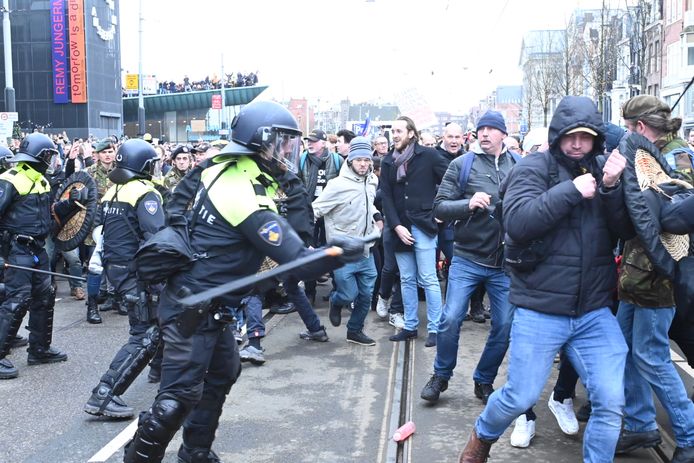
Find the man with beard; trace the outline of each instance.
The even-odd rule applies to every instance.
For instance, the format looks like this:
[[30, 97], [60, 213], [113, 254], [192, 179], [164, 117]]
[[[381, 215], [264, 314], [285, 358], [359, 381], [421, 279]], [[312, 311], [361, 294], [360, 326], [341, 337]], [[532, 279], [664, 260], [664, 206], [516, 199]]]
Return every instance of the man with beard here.
[[509, 302], [516, 306], [510, 337], [508, 377], [505, 385], [491, 394], [484, 410], [476, 421], [468, 443], [459, 459], [460, 463], [482, 463], [487, 460], [491, 446], [501, 436], [514, 420], [537, 401], [551, 372], [555, 356], [564, 345], [569, 359], [579, 374], [593, 404], [593, 411], [583, 437], [583, 456], [585, 461], [612, 461], [620, 431], [624, 396], [624, 369], [627, 347], [617, 322], [610, 310], [617, 274], [613, 251], [617, 237], [626, 238], [633, 234], [619, 180], [627, 161], [618, 153], [612, 153], [602, 168], [597, 157], [603, 153], [604, 125], [595, 105], [588, 97], [567, 96], [559, 103], [551, 122], [549, 132], [549, 150], [523, 158], [509, 173], [503, 198], [503, 221], [506, 234], [504, 252], [511, 279]]
[[430, 347], [435, 345], [441, 311], [441, 290], [436, 273], [436, 252], [438, 227], [433, 214], [434, 197], [448, 166], [447, 160], [434, 149], [420, 145], [418, 134], [414, 121], [406, 116], [399, 116], [392, 126], [393, 152], [383, 159], [381, 167], [381, 193], [386, 224], [396, 235], [394, 247], [395, 255], [400, 274], [402, 296], [404, 304], [404, 328], [389, 340], [396, 342], [416, 338], [419, 321], [418, 308], [417, 283], [421, 284], [425, 291], [428, 318], [427, 329], [428, 334], [425, 346]]

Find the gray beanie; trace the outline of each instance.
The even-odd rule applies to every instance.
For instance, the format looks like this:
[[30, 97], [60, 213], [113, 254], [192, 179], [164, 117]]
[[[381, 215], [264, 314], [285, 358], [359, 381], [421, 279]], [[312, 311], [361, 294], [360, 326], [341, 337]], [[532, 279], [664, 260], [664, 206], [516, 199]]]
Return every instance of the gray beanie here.
[[359, 136], [352, 139], [350, 143], [350, 148], [349, 153], [347, 157], [347, 161], [352, 161], [359, 158], [365, 158], [372, 159], [372, 149], [371, 144], [366, 137]]
[[504, 119], [501, 113], [495, 111], [489, 110], [480, 118], [477, 124], [477, 132], [483, 127], [488, 127], [495, 128], [499, 130], [505, 134], [508, 134]]

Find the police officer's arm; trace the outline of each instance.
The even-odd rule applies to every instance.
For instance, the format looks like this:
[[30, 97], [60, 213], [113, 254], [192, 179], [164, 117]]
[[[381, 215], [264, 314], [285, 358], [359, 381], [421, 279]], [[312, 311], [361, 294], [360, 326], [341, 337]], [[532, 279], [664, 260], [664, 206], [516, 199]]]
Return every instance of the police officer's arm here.
[[0, 180], [0, 218], [4, 215], [6, 211], [15, 200], [18, 195], [18, 193], [13, 184], [9, 182], [4, 180]]
[[[251, 214], [239, 224], [238, 228], [257, 250], [264, 255], [281, 264], [293, 261], [317, 251], [307, 249], [297, 234], [283, 218], [274, 212], [266, 209], [259, 209]], [[309, 264], [294, 271], [292, 276], [299, 280], [316, 278], [321, 275], [340, 266], [340, 262], [334, 258], [325, 258]]]
[[434, 216], [439, 219], [445, 221], [454, 221], [470, 215], [469, 202], [469, 198], [464, 198], [464, 191], [460, 190], [459, 179], [461, 165], [464, 158], [460, 157], [450, 163], [439, 186], [434, 202]]
[[155, 192], [148, 192], [140, 199], [137, 205], [137, 212], [139, 228], [145, 240], [161, 229], [165, 226], [165, 219], [160, 196]]

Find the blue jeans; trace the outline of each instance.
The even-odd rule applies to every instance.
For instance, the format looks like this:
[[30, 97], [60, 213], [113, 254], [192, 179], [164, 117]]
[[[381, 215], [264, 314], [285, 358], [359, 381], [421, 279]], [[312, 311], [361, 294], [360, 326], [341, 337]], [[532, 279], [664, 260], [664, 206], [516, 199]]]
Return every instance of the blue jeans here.
[[592, 415], [586, 427], [583, 439], [583, 456], [585, 462], [612, 462], [617, 441], [620, 435], [622, 415], [624, 404], [624, 367], [628, 350], [617, 321], [608, 307], [592, 311], [579, 317], [546, 314], [525, 308], [517, 307], [512, 324], [507, 383], [491, 395], [487, 405], [475, 424], [476, 433], [482, 439], [497, 440], [517, 417], [537, 402], [551, 372], [555, 355], [564, 346], [567, 355], [579, 374], [587, 389], [592, 406]]
[[262, 299], [257, 294], [253, 294], [246, 297], [241, 302], [242, 306], [245, 305], [245, 314], [247, 333], [248, 338], [261, 338], [265, 336], [265, 326], [262, 317], [262, 310], [263, 306]]
[[629, 348], [625, 373], [625, 390], [626, 402], [624, 423], [626, 430], [634, 432], [645, 432], [657, 429], [655, 408], [651, 390], [655, 393], [668, 414], [678, 447], [694, 447], [694, 404], [687, 396], [685, 387], [671, 360], [668, 332], [675, 313], [675, 308], [646, 308], [622, 301], [619, 306], [617, 318]]
[[347, 305], [354, 301], [354, 308], [347, 324], [347, 331], [357, 332], [363, 329], [365, 320], [370, 309], [371, 302], [371, 298], [377, 274], [373, 254], [369, 255], [356, 262], [348, 263], [342, 267], [333, 271], [336, 289], [331, 295], [331, 301], [333, 305], [343, 306]]
[[437, 334], [437, 350], [434, 365], [434, 373], [447, 379], [451, 377], [456, 366], [461, 326], [466, 313], [471, 295], [482, 282], [485, 286], [491, 303], [491, 327], [485, 347], [473, 376], [475, 382], [492, 385], [509, 346], [509, 335], [513, 318], [514, 306], [508, 302], [510, 281], [507, 275], [500, 269], [482, 266], [462, 257], [454, 256], [449, 269], [447, 295]]
[[[419, 326], [417, 285], [423, 286], [425, 292], [428, 322], [427, 331], [431, 333], [437, 333], [441, 312], [442, 299], [441, 294], [441, 289], [436, 272], [436, 262], [437, 236], [429, 236], [412, 224], [411, 233], [415, 241], [413, 247], [415, 252], [396, 252], [395, 257], [400, 271], [401, 289], [404, 307], [405, 329], [413, 331]], [[395, 239], [399, 239], [396, 234]]]
[[285, 278], [282, 283], [288, 299], [295, 307], [306, 328], [311, 332], [319, 331], [322, 327], [320, 320], [305, 293], [298, 285], [298, 281], [293, 278]]

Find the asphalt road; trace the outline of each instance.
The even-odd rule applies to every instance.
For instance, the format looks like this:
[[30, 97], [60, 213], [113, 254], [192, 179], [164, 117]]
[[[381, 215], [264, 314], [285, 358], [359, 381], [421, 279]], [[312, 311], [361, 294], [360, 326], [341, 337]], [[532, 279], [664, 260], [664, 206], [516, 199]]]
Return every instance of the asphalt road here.
[[[388, 338], [395, 329], [370, 313], [365, 332], [378, 341], [375, 347], [364, 347], [345, 342], [345, 325], [334, 329], [327, 321], [327, 303], [320, 301], [316, 311], [327, 326], [330, 342], [324, 343], [307, 342], [297, 336], [304, 328], [297, 314], [275, 316], [268, 321], [268, 334], [263, 343], [267, 362], [261, 367], [245, 364], [240, 378], [229, 395], [223, 411], [214, 448], [224, 462], [340, 463], [395, 462], [389, 452], [391, 433], [398, 423], [391, 422], [399, 352]], [[25, 348], [13, 351], [10, 357], [20, 371], [19, 379], [0, 381], [0, 416], [5, 418], [0, 441], [0, 462], [54, 463], [91, 462], [121, 462], [122, 446], [134, 429], [134, 420], [111, 421], [85, 414], [81, 409], [118, 348], [127, 338], [127, 318], [112, 312], [104, 312], [102, 325], [87, 325], [85, 304], [68, 297], [66, 283], [60, 282], [53, 344], [70, 355], [65, 363], [27, 367]], [[417, 427], [398, 462], [453, 462], [466, 441], [472, 424], [484, 406], [473, 394], [472, 373], [484, 343], [489, 325], [468, 322], [463, 326], [457, 372], [436, 407], [424, 403], [418, 395], [431, 374], [435, 349], [424, 347], [423, 332], [410, 350], [411, 370], [405, 381], [411, 399], [403, 405]], [[510, 428], [493, 448], [491, 462], [580, 462], [583, 425], [578, 436], [564, 437], [545, 404], [557, 375], [555, 371], [537, 407], [537, 435], [528, 449], [516, 449], [509, 445]], [[147, 383], [144, 373], [122, 397], [135, 410], [147, 410], [156, 394], [156, 385]], [[615, 461], [627, 463], [654, 461], [652, 454], [644, 451]], [[179, 432], [169, 447], [164, 462], [177, 462], [176, 453], [181, 441]], [[585, 392], [579, 388], [576, 408], [584, 402]], [[504, 382], [505, 364], [498, 375], [497, 388]], [[327, 292], [329, 286], [320, 286], [319, 294]], [[420, 303], [421, 318], [426, 314]]]

